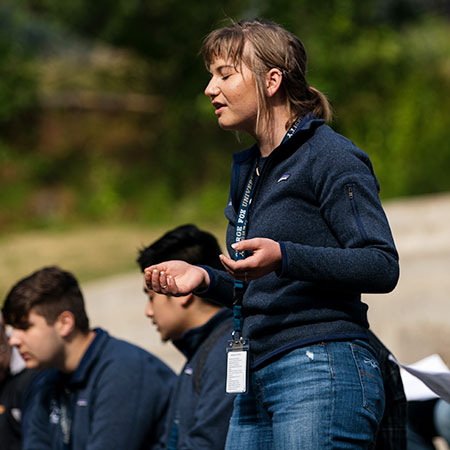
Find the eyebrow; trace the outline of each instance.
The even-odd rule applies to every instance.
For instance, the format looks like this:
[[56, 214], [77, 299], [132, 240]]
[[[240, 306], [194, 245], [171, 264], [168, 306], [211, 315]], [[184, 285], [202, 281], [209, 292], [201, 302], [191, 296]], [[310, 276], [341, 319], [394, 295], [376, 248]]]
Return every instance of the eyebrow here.
[[[227, 64], [223, 64], [223, 65], [216, 67], [214, 70], [220, 73], [225, 69], [230, 69], [234, 70], [238, 71], [237, 70], [234, 65]], [[210, 71], [211, 73], [211, 70]]]

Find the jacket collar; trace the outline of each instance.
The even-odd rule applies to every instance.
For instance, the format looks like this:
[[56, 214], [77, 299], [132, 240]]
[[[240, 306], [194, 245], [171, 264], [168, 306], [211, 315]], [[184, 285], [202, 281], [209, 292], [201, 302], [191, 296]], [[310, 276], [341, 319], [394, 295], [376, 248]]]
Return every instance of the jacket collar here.
[[92, 366], [98, 359], [110, 335], [104, 330], [100, 328], [95, 328], [95, 336], [93, 340], [87, 349], [82, 358], [76, 370], [71, 374], [69, 378], [68, 383], [70, 385], [80, 384], [84, 382]]
[[226, 308], [223, 308], [217, 313], [207, 322], [203, 325], [199, 327], [193, 328], [187, 331], [178, 339], [173, 341], [173, 343], [177, 348], [180, 351], [186, 356], [188, 360], [191, 359], [198, 349], [201, 344], [220, 323], [232, 317], [232, 311]]
[[[278, 152], [282, 149], [290, 147], [297, 144], [300, 140], [305, 140], [314, 130], [325, 122], [323, 119], [319, 119], [311, 113], [308, 113], [302, 120], [297, 131], [295, 133], [288, 141], [278, 146], [272, 153]], [[248, 161], [254, 161], [255, 157], [259, 156], [259, 150], [256, 144], [251, 147], [242, 151], [238, 152], [233, 155], [233, 161], [239, 165]]]

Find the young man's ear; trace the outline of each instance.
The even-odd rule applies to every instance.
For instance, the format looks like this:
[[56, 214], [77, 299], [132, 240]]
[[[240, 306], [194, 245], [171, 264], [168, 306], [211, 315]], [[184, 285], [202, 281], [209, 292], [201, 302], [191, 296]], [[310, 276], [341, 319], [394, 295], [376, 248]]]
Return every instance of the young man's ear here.
[[75, 328], [75, 320], [73, 314], [69, 311], [63, 311], [58, 317], [55, 323], [56, 330], [57, 330], [61, 337], [67, 337]]
[[281, 71], [276, 68], [272, 68], [274, 69], [269, 70], [266, 75], [266, 87], [269, 98], [270, 97], [274, 96], [278, 91], [281, 85], [283, 76]]
[[195, 298], [194, 294], [190, 293], [190, 294], [178, 298], [178, 300], [181, 304], [182, 307], [186, 308], [190, 306], [194, 300]]

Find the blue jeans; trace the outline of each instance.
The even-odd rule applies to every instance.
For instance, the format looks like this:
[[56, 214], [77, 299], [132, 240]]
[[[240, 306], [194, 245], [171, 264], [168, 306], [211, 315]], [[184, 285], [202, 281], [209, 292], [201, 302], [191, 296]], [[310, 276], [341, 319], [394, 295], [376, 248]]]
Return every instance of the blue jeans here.
[[376, 433], [384, 411], [384, 390], [379, 366], [368, 345], [360, 340], [351, 342], [329, 342], [296, 349], [262, 368], [251, 373], [248, 393], [237, 395], [228, 433], [226, 445], [226, 450], [285, 450], [370, 449], [374, 444]]

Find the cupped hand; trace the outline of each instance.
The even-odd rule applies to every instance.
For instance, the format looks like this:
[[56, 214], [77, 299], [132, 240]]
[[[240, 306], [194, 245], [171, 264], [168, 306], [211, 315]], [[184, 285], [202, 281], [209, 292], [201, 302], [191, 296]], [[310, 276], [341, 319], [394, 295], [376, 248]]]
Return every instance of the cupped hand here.
[[273, 240], [265, 238], [254, 238], [241, 241], [232, 245], [233, 249], [237, 251], [251, 251], [252, 255], [244, 259], [236, 261], [225, 255], [220, 255], [221, 261], [227, 271], [235, 278], [242, 281], [248, 281], [257, 279], [271, 272], [280, 268], [282, 259], [281, 249], [279, 243]]
[[167, 295], [178, 296], [186, 295], [197, 289], [205, 289], [209, 284], [209, 276], [206, 270], [200, 267], [192, 265], [183, 261], [173, 260], [147, 267], [144, 271], [145, 282], [148, 289], [154, 292]]

